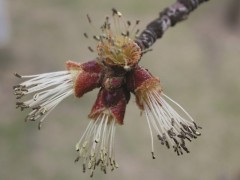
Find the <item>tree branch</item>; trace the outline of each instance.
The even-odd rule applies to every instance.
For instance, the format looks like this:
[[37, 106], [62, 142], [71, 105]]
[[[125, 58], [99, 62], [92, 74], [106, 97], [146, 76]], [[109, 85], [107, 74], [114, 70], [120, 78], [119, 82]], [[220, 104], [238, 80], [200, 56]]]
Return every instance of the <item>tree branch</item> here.
[[179, 22], [180, 22], [186, 19], [191, 12], [197, 8], [200, 4], [210, 0], [177, 0], [177, 2], [172, 5], [171, 6], [164, 9], [163, 11], [159, 13], [159, 17], [153, 21], [148, 24], [146, 28], [139, 36], [135, 41], [140, 47], [143, 51], [147, 49], [154, 44], [157, 39], [161, 38], [164, 33], [168, 28], [173, 26]]

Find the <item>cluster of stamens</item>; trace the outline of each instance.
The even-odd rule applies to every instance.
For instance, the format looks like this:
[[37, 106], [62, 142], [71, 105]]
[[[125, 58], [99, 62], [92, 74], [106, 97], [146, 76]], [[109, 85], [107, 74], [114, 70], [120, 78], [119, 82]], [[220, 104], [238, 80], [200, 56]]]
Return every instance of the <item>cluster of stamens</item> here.
[[112, 172], [115, 168], [119, 168], [115, 160], [114, 149], [114, 142], [115, 130], [116, 122], [112, 117], [105, 113], [103, 113], [94, 121], [90, 121], [90, 122], [86, 130], [79, 141], [76, 145], [76, 149], [79, 153], [79, 155], [75, 160], [75, 162], [79, 161], [79, 159], [83, 158], [83, 172], [85, 172], [87, 167], [91, 172], [91, 178], [93, 175], [93, 171], [94, 173], [95, 168], [99, 166], [102, 172], [103, 171], [106, 175], [107, 171], [107, 167], [110, 166]]
[[[60, 72], [46, 73], [37, 75], [23, 76], [15, 74], [19, 78], [30, 79], [22, 83], [13, 87], [16, 97], [19, 101], [16, 102], [16, 108], [20, 108], [22, 111], [26, 109], [32, 109], [25, 119], [25, 121], [34, 121], [40, 119], [38, 127], [40, 128], [42, 123], [47, 115], [64, 99], [72, 94], [73, 94], [73, 85], [72, 76], [70, 72], [66, 71], [58, 71]], [[23, 97], [30, 94], [33, 94], [33, 98], [29, 100], [25, 101], [20, 101]]]
[[[134, 31], [136, 27], [139, 23], [139, 21], [136, 21], [135, 26], [131, 27], [131, 22], [129, 21], [125, 22], [122, 18], [122, 14], [120, 12], [113, 8], [113, 16], [114, 26], [112, 27], [108, 15], [105, 20], [105, 21], [101, 27], [102, 34], [97, 36], [98, 35], [93, 35], [93, 39], [98, 42], [97, 47], [98, 58], [102, 61], [109, 66], [118, 66], [122, 67], [129, 72], [133, 66], [137, 64], [141, 57], [142, 52], [140, 48], [134, 40], [139, 30]], [[89, 46], [88, 48], [91, 52], [95, 52], [93, 48]], [[92, 22], [89, 16], [87, 16], [89, 23], [93, 23]], [[86, 33], [83, 34], [87, 38], [90, 36]], [[121, 31], [122, 28], [125, 31]]]
[[[168, 149], [173, 148], [174, 152], [178, 155], [183, 155], [183, 149], [186, 153], [190, 152], [186, 146], [185, 140], [191, 141], [191, 140], [196, 138], [201, 135], [197, 130], [202, 128], [195, 123], [190, 115], [177, 103], [171, 99], [163, 93], [159, 93], [156, 91], [152, 91], [152, 93], [147, 94], [147, 99], [144, 103], [144, 107], [145, 113], [147, 118], [151, 133], [152, 135], [152, 129], [154, 129], [156, 134], [162, 145], [165, 145]], [[180, 108], [180, 110], [187, 116], [184, 118], [177, 113], [163, 98], [164, 97], [169, 100], [173, 103]], [[152, 146], [152, 155], [154, 159], [154, 149]]]

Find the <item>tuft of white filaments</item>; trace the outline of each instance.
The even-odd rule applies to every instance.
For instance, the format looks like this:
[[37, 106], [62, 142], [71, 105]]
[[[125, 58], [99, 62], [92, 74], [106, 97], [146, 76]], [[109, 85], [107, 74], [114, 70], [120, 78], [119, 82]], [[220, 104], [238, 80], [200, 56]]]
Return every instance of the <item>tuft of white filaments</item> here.
[[110, 115], [105, 113], [101, 113], [96, 120], [90, 120], [90, 122], [88, 126], [85, 131], [76, 145], [76, 150], [79, 154], [76, 159], [75, 162], [79, 161], [79, 159], [82, 159], [83, 163], [83, 172], [85, 172], [87, 168], [88, 169], [90, 170], [91, 174], [91, 178], [96, 167], [100, 167], [101, 171], [103, 171], [106, 175], [107, 171], [107, 167], [110, 166], [111, 170], [111, 171], [118, 167], [118, 166], [115, 160], [114, 145], [114, 141], [116, 125], [117, 124], [115, 119]]
[[48, 114], [63, 100], [74, 93], [73, 86], [73, 79], [72, 74], [68, 71], [56, 71], [58, 72], [53, 72], [34, 75], [30, 75], [22, 76], [18, 74], [14, 74], [18, 77], [24, 79], [29, 79], [22, 83], [13, 87], [15, 96], [16, 94], [16, 99], [22, 100], [23, 97], [28, 96], [32, 97], [28, 100], [16, 102], [16, 108], [21, 108], [21, 110], [32, 109], [32, 110], [27, 116], [24, 120], [30, 120], [32, 121], [39, 120], [39, 130], [42, 123]]
[[[191, 141], [191, 140], [196, 138], [201, 135], [196, 129], [202, 129], [194, 121], [193, 119], [179, 104], [163, 93], [158, 91], [152, 90], [152, 91], [147, 92], [143, 102], [144, 110], [150, 131], [151, 139], [152, 154], [152, 158], [155, 159], [154, 150], [154, 144], [153, 140], [154, 136], [153, 133], [155, 133], [163, 146], [164, 144], [168, 149], [173, 148], [177, 155], [182, 155], [184, 150], [186, 153], [190, 153], [186, 145], [185, 140]], [[163, 98], [165, 98], [179, 108], [184, 117], [182, 116], [170, 106], [168, 102]]]

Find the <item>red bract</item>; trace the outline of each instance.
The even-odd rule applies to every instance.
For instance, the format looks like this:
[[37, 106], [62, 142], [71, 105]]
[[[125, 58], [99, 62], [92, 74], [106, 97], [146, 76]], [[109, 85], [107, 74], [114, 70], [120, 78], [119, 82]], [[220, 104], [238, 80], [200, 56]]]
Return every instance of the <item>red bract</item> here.
[[147, 92], [154, 88], [158, 88], [161, 89], [160, 84], [159, 86], [160, 81], [159, 79], [154, 77], [148, 70], [142, 67], [138, 66], [136, 66], [129, 74], [127, 77], [127, 86], [129, 90], [130, 91], [135, 94], [136, 98], [136, 102], [140, 109], [144, 109], [142, 102], [142, 98], [145, 97], [146, 93]]
[[102, 88], [99, 93], [96, 101], [89, 116], [92, 119], [97, 119], [98, 116], [103, 113], [109, 114], [112, 118], [116, 120], [118, 124], [122, 125], [123, 123], [124, 116], [127, 103], [128, 103], [130, 96], [129, 92], [125, 90], [122, 88], [117, 89], [113, 91], [111, 89], [110, 91], [103, 88]]
[[96, 88], [101, 86], [101, 79], [104, 71], [104, 67], [100, 62], [96, 61], [92, 60], [94, 61], [91, 61], [81, 64], [71, 61], [69, 61], [66, 63], [67, 67], [68, 70], [73, 73], [76, 71], [77, 75], [75, 75], [74, 86], [74, 92], [76, 97], [80, 97], [84, 95], [86, 93]]

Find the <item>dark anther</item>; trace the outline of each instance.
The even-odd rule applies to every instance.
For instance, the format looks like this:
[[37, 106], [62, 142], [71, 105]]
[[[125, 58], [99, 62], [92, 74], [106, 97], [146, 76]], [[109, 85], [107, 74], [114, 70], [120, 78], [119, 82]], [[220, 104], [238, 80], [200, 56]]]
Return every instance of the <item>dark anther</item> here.
[[122, 31], [121, 35], [124, 37], [126, 37], [127, 36], [125, 32], [124, 34]]
[[174, 138], [172, 138], [177, 146], [178, 148], [179, 144], [179, 143], [176, 138], [172, 137]]
[[202, 127], [198, 126], [194, 121], [193, 123], [195, 128], [198, 129], [202, 129]]
[[100, 38], [99, 37], [94, 35], [93, 38], [94, 40], [99, 41], [100, 41]]
[[114, 8], [112, 8], [113, 17], [115, 14], [118, 14], [118, 11]]
[[171, 128], [171, 129], [167, 131], [169, 136], [172, 138], [172, 137], [176, 136], [176, 135], [173, 130], [173, 128]]
[[176, 148], [174, 145], [174, 152], [176, 152], [179, 157], [180, 154], [177, 146]]
[[180, 127], [181, 133], [183, 136], [186, 136], [186, 132], [181, 128]]
[[74, 161], [75, 163], [79, 161], [80, 157], [81, 156], [77, 156], [77, 157]]
[[181, 146], [185, 152], [190, 153], [190, 152], [185, 145], [181, 144]]
[[181, 141], [181, 145], [184, 145], [185, 147], [185, 140], [184, 139], [180, 139]]
[[130, 32], [128, 30], [126, 33], [127, 38], [128, 37], [129, 37]]
[[176, 136], [179, 137], [181, 139], [185, 139], [185, 135], [180, 134]]
[[42, 126], [42, 123], [40, 121], [38, 124], [38, 130], [40, 130]]
[[136, 20], [136, 24], [137, 26], [140, 22], [140, 20]]
[[174, 118], [171, 118], [171, 125], [174, 126], [175, 125], [175, 121]]
[[92, 178], [93, 176], [93, 172], [92, 170], [90, 177]]
[[84, 37], [87, 38], [88, 38], [88, 37], [87, 33], [84, 33]]
[[115, 168], [119, 168], [118, 167], [115, 160], [113, 160], [113, 165], [114, 163]]
[[94, 49], [93, 51], [92, 47], [89, 46], [88, 48], [90, 52], [94, 52]]
[[189, 126], [189, 127], [194, 134], [198, 136], [202, 135], [200, 134], [202, 133], [197, 132], [194, 128], [193, 130], [193, 127]]
[[153, 160], [154, 158], [155, 160], [155, 157], [154, 152], [151, 152]]
[[91, 25], [92, 21], [89, 15], [87, 13], [87, 18], [89, 23], [90, 23]]
[[[191, 138], [196, 138], [196, 136], [192, 135], [194, 134], [190, 132], [186, 132], [186, 135], [187, 135]], [[188, 136], [186, 136], [186, 137], [187, 137]]]
[[162, 145], [164, 145], [164, 141], [162, 137], [158, 134], [157, 136], [159, 140], [160, 140]]
[[198, 127], [196, 123], [194, 121], [193, 123], [195, 128], [198, 129]]
[[42, 107], [39, 105], [31, 108], [33, 109], [31, 110], [38, 110]]
[[181, 122], [180, 123], [184, 129], [185, 130], [190, 133], [191, 133], [191, 131], [188, 126], [184, 124]]
[[99, 159], [98, 160], [96, 164], [98, 166], [102, 161], [103, 160]]
[[21, 85], [14, 85], [13, 87], [14, 91], [16, 89], [17, 91], [19, 87], [20, 89]]
[[170, 146], [168, 141], [166, 139], [165, 144], [166, 142], [166, 146], [169, 150], [170, 148]]
[[86, 171], [86, 164], [84, 162], [83, 167], [83, 173], [87, 172]]
[[[148, 52], [152, 51], [154, 49], [145, 49], [147, 50], [143, 50], [141, 54], [141, 56], [147, 53]], [[158, 105], [163, 106], [161, 104]]]
[[185, 136], [186, 139], [190, 142], [191, 142], [191, 139], [189, 137]]
[[103, 169], [104, 174], [107, 174], [106, 168]]
[[191, 142], [191, 139], [188, 137], [186, 136], [190, 134], [186, 132], [181, 128], [180, 127], [181, 131], [181, 136], [185, 137], [184, 138], [185, 140], [185, 138]]
[[24, 106], [24, 103], [22, 102], [16, 102], [16, 105], [19, 106]]
[[179, 147], [179, 151], [182, 156], [183, 154], [181, 147]]
[[22, 76], [17, 73], [14, 73], [15, 76], [19, 78], [22, 78]]
[[162, 137], [165, 142], [166, 140], [166, 135], [167, 134], [163, 133], [163, 137]]
[[140, 29], [137, 29], [135, 33], [136, 34], [138, 34], [140, 31]]
[[131, 26], [131, 22], [129, 21], [127, 21], [127, 25], [130, 26]]

